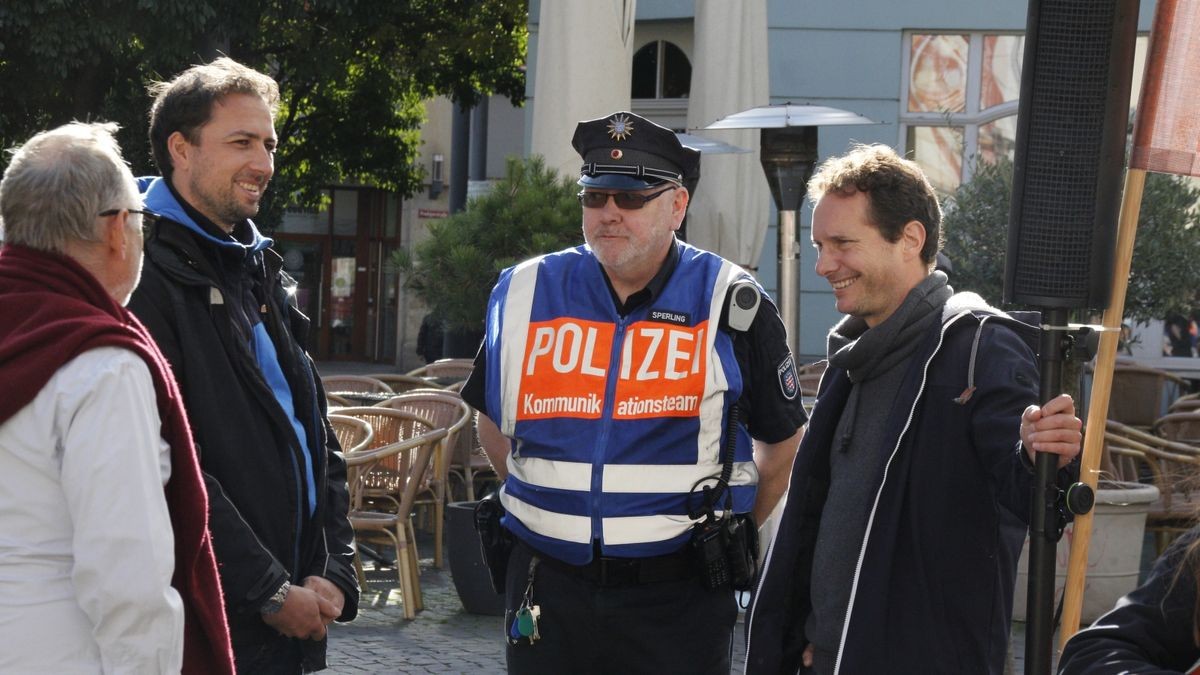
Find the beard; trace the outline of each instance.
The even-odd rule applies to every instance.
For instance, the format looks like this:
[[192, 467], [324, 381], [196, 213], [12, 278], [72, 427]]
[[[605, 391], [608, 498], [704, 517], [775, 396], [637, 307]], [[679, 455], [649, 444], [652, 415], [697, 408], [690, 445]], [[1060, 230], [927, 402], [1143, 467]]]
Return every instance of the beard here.
[[[262, 194], [261, 192], [259, 198], [251, 203], [238, 199], [235, 193], [239, 190], [232, 182], [218, 189], [214, 190], [198, 180], [192, 180], [191, 191], [198, 203], [192, 205], [213, 220], [220, 228], [232, 230], [233, 225], [257, 215], [260, 209]], [[265, 194], [265, 183], [261, 190]]]
[[[598, 228], [590, 237], [586, 227], [584, 233], [585, 242], [589, 245], [597, 259], [608, 269], [619, 270], [661, 262], [661, 252], [665, 250], [674, 237], [674, 231], [655, 232], [639, 236], [624, 228]], [[627, 239], [616, 241], [602, 241], [599, 236], [604, 233], [627, 235]]]

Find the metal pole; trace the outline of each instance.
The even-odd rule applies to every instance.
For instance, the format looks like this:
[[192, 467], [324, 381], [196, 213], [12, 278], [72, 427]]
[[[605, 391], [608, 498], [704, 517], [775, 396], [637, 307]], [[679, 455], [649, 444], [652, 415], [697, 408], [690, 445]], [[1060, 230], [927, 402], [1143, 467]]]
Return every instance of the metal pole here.
[[[1056, 492], [1057, 454], [1037, 452], [1035, 464], [1035, 483], [1031, 506], [1030, 521], [1025, 675], [1050, 675], [1052, 660], [1054, 599], [1056, 548], [1059, 537], [1057, 523]], [[1062, 393], [1063, 348], [1064, 330], [1069, 312], [1064, 308], [1045, 309], [1042, 318], [1043, 327], [1041, 340], [1040, 400], [1044, 404]]]
[[467, 190], [470, 148], [470, 110], [457, 103], [453, 107], [451, 153], [450, 160], [449, 209], [452, 214], [464, 210], [467, 200]]
[[798, 327], [796, 323], [797, 307], [796, 287], [797, 281], [796, 210], [781, 210], [779, 214], [778, 261], [779, 278], [778, 283], [778, 298], [780, 315], [787, 333], [787, 343], [792, 354], [797, 354], [797, 337]]
[[482, 181], [487, 179], [488, 112], [488, 98], [484, 95], [471, 111], [470, 132], [470, 150], [469, 173], [468, 177], [470, 181]]

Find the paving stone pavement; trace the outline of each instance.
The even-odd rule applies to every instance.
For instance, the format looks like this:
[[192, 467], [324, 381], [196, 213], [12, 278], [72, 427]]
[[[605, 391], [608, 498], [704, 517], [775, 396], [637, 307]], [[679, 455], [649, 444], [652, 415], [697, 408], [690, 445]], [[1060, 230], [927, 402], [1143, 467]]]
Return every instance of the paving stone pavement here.
[[[420, 560], [423, 608], [412, 621], [403, 619], [403, 602], [394, 567], [386, 566], [377, 568], [367, 559], [365, 567], [370, 588], [362, 593], [358, 618], [354, 622], [334, 625], [330, 628], [329, 667], [324, 673], [354, 675], [377, 674], [457, 674], [484, 675], [504, 673], [503, 617], [473, 615], [464, 610], [455, 590], [449, 569], [436, 570], [431, 557]], [[1007, 673], [1023, 673], [1024, 623], [1014, 622]], [[733, 674], [741, 675], [744, 656], [744, 628], [740, 617], [734, 632]], [[433, 544], [419, 533], [418, 542], [423, 553], [431, 551]]]
[[371, 588], [362, 593], [358, 618], [352, 623], [334, 625], [330, 631], [329, 672], [350, 674], [369, 673], [504, 673], [503, 618], [468, 614], [463, 609], [453, 586], [449, 570], [435, 570], [431, 559], [421, 560], [421, 585], [424, 607], [412, 621], [403, 619], [403, 603], [394, 568], [371, 569], [368, 562], [367, 577]]
[[[424, 607], [412, 621], [403, 619], [403, 603], [394, 567], [375, 568], [366, 560], [366, 574], [370, 588], [362, 593], [358, 618], [354, 622], [334, 625], [330, 628], [329, 669], [322, 672], [342, 674], [395, 674], [460, 673], [475, 675], [504, 673], [503, 617], [472, 615], [464, 610], [453, 585], [449, 569], [434, 569], [432, 558], [421, 559], [421, 585]], [[740, 673], [744, 650], [740, 620], [735, 632], [734, 673]], [[419, 548], [422, 554], [432, 549], [430, 542]]]

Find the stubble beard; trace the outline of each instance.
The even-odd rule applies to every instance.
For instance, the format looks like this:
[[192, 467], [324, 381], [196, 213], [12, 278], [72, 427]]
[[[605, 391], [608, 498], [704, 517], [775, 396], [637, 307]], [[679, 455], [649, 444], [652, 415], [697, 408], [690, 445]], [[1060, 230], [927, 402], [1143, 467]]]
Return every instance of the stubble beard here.
[[214, 215], [218, 226], [223, 228], [229, 227], [231, 231], [233, 226], [242, 221], [253, 217], [259, 212], [261, 203], [261, 194], [258, 200], [249, 206], [243, 204], [234, 196], [235, 186], [231, 184], [214, 194], [210, 192], [197, 181], [193, 181], [192, 191], [203, 205], [195, 205], [203, 211]]
[[[649, 263], [663, 243], [673, 237], [673, 232], [648, 240], [637, 240], [631, 237], [615, 247], [611, 246], [597, 245], [585, 230], [584, 237], [599, 262], [607, 269], [618, 272], [631, 271], [635, 268]], [[597, 238], [606, 231], [596, 232]]]

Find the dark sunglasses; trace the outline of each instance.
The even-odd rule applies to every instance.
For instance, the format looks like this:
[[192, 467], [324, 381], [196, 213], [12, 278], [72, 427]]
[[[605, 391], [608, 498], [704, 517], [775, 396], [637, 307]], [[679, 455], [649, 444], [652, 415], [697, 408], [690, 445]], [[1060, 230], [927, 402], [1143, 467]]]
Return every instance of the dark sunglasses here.
[[[143, 236], [147, 236], [157, 222], [162, 216], [154, 211], [134, 209], [127, 209], [130, 214], [139, 214], [143, 216], [142, 227]], [[98, 217], [108, 217], [118, 215], [123, 209], [111, 209], [99, 213]]]
[[647, 195], [643, 195], [631, 192], [617, 192], [613, 193], [580, 191], [577, 196], [580, 203], [584, 208], [604, 208], [610, 196], [618, 208], [625, 210], [637, 210], [643, 208], [648, 202], [669, 191], [677, 189], [678, 186], [671, 186], [657, 192]]

